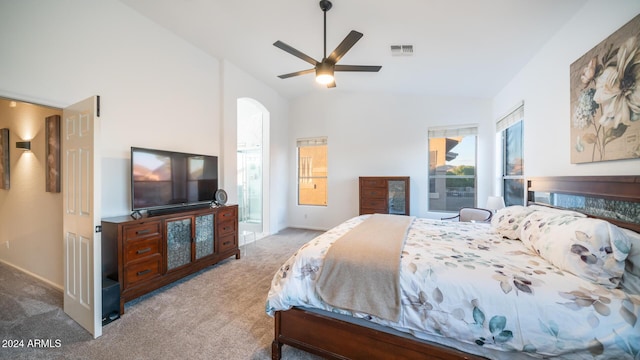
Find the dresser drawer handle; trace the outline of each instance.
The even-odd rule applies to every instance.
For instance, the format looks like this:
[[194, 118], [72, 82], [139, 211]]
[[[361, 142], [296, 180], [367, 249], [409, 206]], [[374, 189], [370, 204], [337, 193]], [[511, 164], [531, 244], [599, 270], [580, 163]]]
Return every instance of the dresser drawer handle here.
[[222, 230], [226, 231], [232, 228], [228, 226], [226, 226], [222, 228], [224, 229]]
[[152, 271], [149, 269], [148, 269], [141, 271], [137, 272], [137, 276], [141, 276], [149, 273]]
[[224, 242], [223, 245], [227, 245], [231, 243], [231, 241], [226, 241], [228, 242]]
[[223, 217], [227, 217], [231, 215], [231, 213], [223, 213], [222, 217], [223, 215]]
[[140, 235], [147, 234], [151, 231], [148, 229], [144, 229], [146, 230], [142, 230], [136, 231], [136, 235]]
[[151, 248], [144, 248], [146, 249], [141, 249], [136, 251], [137, 254], [143, 254], [148, 252], [151, 251]]

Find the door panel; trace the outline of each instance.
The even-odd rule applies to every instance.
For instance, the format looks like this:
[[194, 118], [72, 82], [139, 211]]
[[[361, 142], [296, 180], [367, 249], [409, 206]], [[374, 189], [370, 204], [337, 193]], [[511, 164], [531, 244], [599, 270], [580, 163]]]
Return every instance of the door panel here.
[[[78, 192], [78, 202], [80, 206], [80, 215], [88, 218], [91, 214], [91, 205], [93, 196], [91, 182], [93, 177], [92, 160], [92, 152], [88, 149], [81, 149], [79, 151], [80, 164], [79, 169], [79, 174], [80, 188]], [[80, 136], [86, 136], [86, 132], [85, 134]]]
[[99, 97], [93, 97], [63, 109], [62, 151], [63, 163], [63, 233], [64, 249], [64, 311], [73, 319], [86, 329], [96, 338], [102, 335], [101, 255], [100, 234], [95, 228], [100, 224], [100, 168], [99, 145], [100, 133], [99, 118], [95, 112], [99, 107]]
[[[64, 180], [66, 184], [64, 194], [64, 208], [65, 214], [76, 215], [77, 213], [75, 197], [75, 191], [71, 190], [78, 188], [77, 181], [78, 183], [77, 169], [78, 161], [77, 152], [73, 149], [68, 149], [63, 152], [65, 159], [63, 168]], [[67, 121], [67, 125], [69, 125]]]
[[[66, 233], [64, 242], [65, 256], [64, 258], [65, 260], [64, 264], [65, 268], [65, 282], [64, 280], [65, 288], [65, 298], [68, 297], [75, 301], [78, 296], [76, 284], [74, 280], [77, 276], [77, 272], [75, 267], [76, 263], [76, 251], [79, 246], [75, 246], [76, 240], [75, 234], [71, 233]], [[67, 259], [72, 259], [68, 262]]]

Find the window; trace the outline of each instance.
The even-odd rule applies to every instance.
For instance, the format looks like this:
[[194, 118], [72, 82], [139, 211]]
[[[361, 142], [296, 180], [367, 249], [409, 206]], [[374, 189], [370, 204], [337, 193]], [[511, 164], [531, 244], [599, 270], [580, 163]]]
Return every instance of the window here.
[[476, 156], [477, 126], [468, 127], [429, 129], [429, 211], [437, 211], [456, 212], [463, 207], [476, 207]]
[[315, 205], [326, 206], [328, 197], [327, 186], [328, 167], [327, 156], [327, 137], [318, 137], [320, 138], [301, 139], [297, 140], [298, 158], [298, 205]]
[[502, 177], [503, 195], [506, 206], [515, 205], [525, 205], [525, 190], [523, 166], [523, 129], [524, 105], [519, 105], [516, 109], [498, 121], [496, 126], [497, 131], [501, 132], [502, 148]]

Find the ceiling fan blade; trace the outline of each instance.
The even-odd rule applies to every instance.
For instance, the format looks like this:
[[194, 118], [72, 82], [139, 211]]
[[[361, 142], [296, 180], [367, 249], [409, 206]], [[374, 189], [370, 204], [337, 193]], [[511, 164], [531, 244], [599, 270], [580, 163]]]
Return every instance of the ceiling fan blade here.
[[280, 41], [276, 41], [273, 45], [299, 58], [309, 63], [314, 66], [318, 65], [318, 61], [305, 54], [285, 43]]
[[357, 65], [335, 65], [334, 71], [341, 71], [362, 72], [378, 72], [381, 68], [383, 66], [377, 66]]
[[363, 34], [354, 30], [353, 29], [328, 57], [328, 60], [334, 63], [334, 64], [338, 62], [351, 48], [360, 38], [362, 38]]
[[282, 79], [284, 79], [292, 77], [306, 74], [315, 72], [315, 69], [307, 69], [309, 70], [304, 70], [286, 74], [281, 75], [277, 76]]

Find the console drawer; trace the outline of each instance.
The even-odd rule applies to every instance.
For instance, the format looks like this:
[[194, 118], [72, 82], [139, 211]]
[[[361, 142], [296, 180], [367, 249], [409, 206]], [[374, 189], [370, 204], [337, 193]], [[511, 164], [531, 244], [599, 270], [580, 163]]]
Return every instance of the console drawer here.
[[131, 263], [126, 266], [124, 272], [124, 287], [125, 289], [136, 285], [137, 283], [159, 276], [161, 267], [161, 256], [157, 254], [151, 257], [147, 260]]
[[125, 266], [130, 262], [160, 253], [160, 244], [161, 238], [160, 237], [156, 238], [143, 239], [134, 241], [130, 241], [125, 244], [124, 258], [124, 262]]
[[362, 208], [366, 208], [381, 209], [386, 212], [386, 199], [362, 199], [361, 197], [360, 202], [360, 207]]
[[385, 188], [386, 190], [387, 184], [387, 183], [385, 179], [381, 178], [361, 178], [360, 181], [360, 186], [363, 187], [374, 187]]
[[237, 222], [233, 220], [228, 221], [220, 222], [217, 227], [217, 233], [219, 237], [223, 237], [230, 234], [234, 234], [236, 232], [236, 228]]
[[369, 214], [385, 214], [387, 213], [387, 209], [383, 208], [361, 208], [360, 215]]
[[219, 208], [217, 215], [217, 222], [219, 223], [223, 221], [231, 220], [235, 220], [237, 217], [237, 207], [233, 206], [235, 207], [223, 207]]
[[161, 225], [160, 221], [154, 221], [152, 222], [146, 222], [143, 224], [138, 224], [124, 227], [124, 241], [127, 242], [153, 237], [162, 238]]
[[219, 242], [219, 247], [218, 251], [219, 253], [223, 253], [228, 250], [237, 248], [237, 236], [234, 234], [228, 236], [220, 237]]
[[361, 191], [361, 198], [366, 197], [366, 198], [377, 199], [384, 199], [387, 197], [387, 193], [388, 193], [386, 188], [378, 188], [368, 187], [364, 188], [364, 186]]

